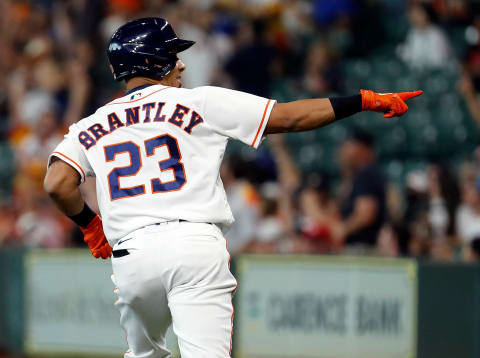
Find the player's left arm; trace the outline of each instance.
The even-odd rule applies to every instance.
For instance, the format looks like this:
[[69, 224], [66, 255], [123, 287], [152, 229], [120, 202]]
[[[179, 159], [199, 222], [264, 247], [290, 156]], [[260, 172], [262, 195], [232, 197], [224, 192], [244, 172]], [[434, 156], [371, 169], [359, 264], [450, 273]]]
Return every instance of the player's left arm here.
[[65, 162], [55, 157], [49, 167], [44, 182], [44, 189], [59, 209], [79, 226], [84, 235], [84, 240], [88, 245], [93, 256], [97, 258], [101, 257], [104, 259], [111, 256], [111, 248], [105, 237], [100, 217], [90, 209], [83, 199], [79, 186], [81, 182], [80, 174], [71, 166]]
[[79, 188], [80, 180], [80, 176], [76, 170], [66, 163], [60, 160], [55, 158], [49, 167], [44, 182], [44, 189], [60, 210], [67, 216], [73, 216], [80, 213], [84, 206], [82, 195]]
[[377, 93], [370, 90], [361, 90], [360, 94], [347, 97], [325, 98], [301, 100], [284, 103], [276, 103], [273, 108], [268, 121], [265, 132], [266, 134], [273, 133], [307, 131], [327, 125], [335, 121], [352, 115], [361, 111], [372, 111], [384, 113], [384, 118], [389, 118], [403, 115], [409, 109], [405, 102], [408, 99], [421, 95], [422, 91], [405, 92], [395, 93]]

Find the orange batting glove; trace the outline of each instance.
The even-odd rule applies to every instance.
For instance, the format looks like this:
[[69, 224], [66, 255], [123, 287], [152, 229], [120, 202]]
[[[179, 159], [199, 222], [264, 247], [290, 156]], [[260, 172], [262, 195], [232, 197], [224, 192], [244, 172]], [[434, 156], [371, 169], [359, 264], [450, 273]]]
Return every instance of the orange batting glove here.
[[92, 254], [95, 258], [99, 258], [106, 259], [111, 256], [112, 249], [106, 239], [103, 229], [101, 218], [97, 214], [94, 219], [85, 227], [80, 227], [84, 235], [84, 240], [87, 244]]
[[364, 90], [360, 90], [362, 98], [362, 110], [380, 112], [384, 113], [384, 118], [390, 118], [394, 116], [401, 116], [407, 112], [408, 108], [405, 102], [408, 99], [416, 97], [423, 93], [422, 90], [409, 92], [391, 93], [377, 93], [371, 90]]

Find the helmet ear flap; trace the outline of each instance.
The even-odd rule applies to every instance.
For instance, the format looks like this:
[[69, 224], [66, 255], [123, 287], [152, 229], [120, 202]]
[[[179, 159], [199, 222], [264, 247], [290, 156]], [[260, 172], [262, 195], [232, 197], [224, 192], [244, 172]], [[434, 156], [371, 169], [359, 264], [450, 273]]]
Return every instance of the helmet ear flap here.
[[158, 80], [164, 77], [170, 73], [175, 67], [176, 65], [176, 60], [175, 62], [171, 61], [167, 63], [163, 63], [155, 61], [152, 61], [152, 67], [155, 69], [158, 76]]

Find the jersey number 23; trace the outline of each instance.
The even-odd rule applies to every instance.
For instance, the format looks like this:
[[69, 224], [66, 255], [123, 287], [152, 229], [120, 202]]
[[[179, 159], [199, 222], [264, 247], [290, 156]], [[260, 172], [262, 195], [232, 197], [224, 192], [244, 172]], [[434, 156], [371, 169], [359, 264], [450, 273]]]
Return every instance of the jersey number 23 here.
[[[122, 177], [136, 176], [142, 167], [142, 156], [140, 147], [132, 141], [125, 142], [109, 145], [104, 147], [106, 161], [109, 162], [115, 161], [116, 155], [122, 153], [129, 153], [130, 165], [122, 167], [116, 167], [110, 171], [107, 178], [109, 186], [111, 200], [115, 200], [123, 198], [131, 197], [145, 194], [145, 184], [124, 188], [120, 187], [119, 179]], [[177, 140], [168, 134], [164, 134], [144, 141], [145, 152], [147, 157], [153, 156], [156, 149], [166, 145], [170, 157], [158, 163], [160, 171], [172, 170], [174, 175], [174, 180], [166, 182], [162, 182], [159, 178], [150, 178], [152, 193], [159, 193], [180, 190], [186, 182], [184, 167], [181, 161], [181, 155]]]

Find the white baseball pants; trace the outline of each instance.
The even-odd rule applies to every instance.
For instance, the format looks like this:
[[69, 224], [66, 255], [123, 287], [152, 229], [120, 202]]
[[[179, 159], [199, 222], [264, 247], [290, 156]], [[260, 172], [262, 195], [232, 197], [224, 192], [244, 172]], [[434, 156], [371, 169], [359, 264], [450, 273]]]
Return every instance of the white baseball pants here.
[[169, 326], [173, 321], [173, 330], [177, 337], [182, 358], [230, 358], [233, 327], [233, 316], [232, 295], [236, 287], [236, 281], [229, 269], [230, 256], [227, 251], [226, 242], [221, 232], [215, 225], [174, 221], [145, 227], [130, 234], [118, 241], [113, 250], [119, 250], [124, 256], [112, 258], [113, 273], [112, 278], [118, 298], [115, 304], [120, 312], [120, 322], [126, 333], [129, 350], [125, 353], [124, 358], [167, 358], [171, 356], [166, 347], [166, 333]]

